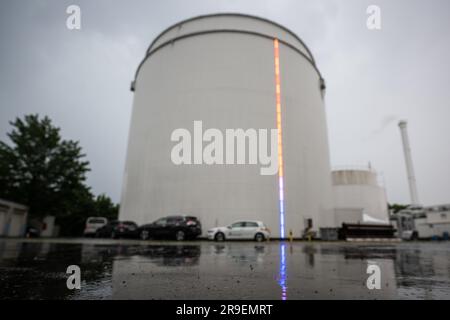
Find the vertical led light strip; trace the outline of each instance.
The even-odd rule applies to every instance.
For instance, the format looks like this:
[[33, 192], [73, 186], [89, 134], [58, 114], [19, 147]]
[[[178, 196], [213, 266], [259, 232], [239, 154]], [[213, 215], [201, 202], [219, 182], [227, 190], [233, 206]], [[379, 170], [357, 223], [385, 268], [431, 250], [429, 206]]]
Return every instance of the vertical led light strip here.
[[281, 243], [280, 248], [280, 260], [279, 277], [278, 282], [281, 288], [281, 299], [283, 300], [287, 300], [287, 288], [288, 290], [287, 283], [287, 278], [286, 257], [286, 245], [285, 243]]
[[275, 64], [276, 102], [276, 113], [278, 136], [278, 163], [279, 185], [279, 203], [280, 225], [280, 235], [283, 240], [285, 237], [285, 232], [284, 199], [284, 181], [283, 160], [282, 137], [282, 128], [281, 105], [281, 96], [280, 73], [279, 44], [278, 39], [274, 39], [274, 56]]

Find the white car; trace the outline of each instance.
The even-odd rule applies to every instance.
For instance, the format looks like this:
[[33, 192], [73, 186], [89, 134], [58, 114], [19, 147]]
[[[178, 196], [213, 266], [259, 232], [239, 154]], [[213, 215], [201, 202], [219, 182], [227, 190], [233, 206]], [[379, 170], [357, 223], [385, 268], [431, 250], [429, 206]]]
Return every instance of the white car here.
[[104, 217], [89, 217], [86, 221], [86, 225], [84, 231], [84, 236], [93, 236], [95, 235], [97, 230], [102, 227], [106, 225], [108, 223], [108, 219]]
[[270, 238], [270, 233], [269, 229], [265, 226], [263, 222], [259, 221], [238, 221], [226, 227], [219, 227], [208, 230], [208, 239], [217, 241], [234, 240], [254, 240], [260, 242], [266, 240]]

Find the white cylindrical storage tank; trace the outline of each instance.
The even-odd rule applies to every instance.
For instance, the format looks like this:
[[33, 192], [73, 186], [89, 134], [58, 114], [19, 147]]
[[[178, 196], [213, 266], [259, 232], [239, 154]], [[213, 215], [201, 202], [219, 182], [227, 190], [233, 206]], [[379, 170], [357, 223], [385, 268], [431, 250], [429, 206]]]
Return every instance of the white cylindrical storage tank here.
[[[301, 236], [307, 224], [312, 222], [314, 230], [333, 224], [333, 211], [327, 130], [323, 98], [324, 82], [308, 49], [296, 35], [280, 25], [257, 17], [235, 14], [219, 14], [193, 18], [179, 23], [166, 30], [153, 42], [138, 69], [133, 83], [134, 99], [120, 213], [120, 219], [136, 221], [140, 225], [168, 215], [184, 214], [197, 216], [201, 220], [204, 234], [211, 227], [227, 225], [238, 220], [261, 220], [271, 229], [272, 237], [287, 236], [290, 229], [297, 236]], [[226, 163], [226, 131], [236, 129], [255, 130], [259, 144], [261, 139], [260, 129], [270, 130], [281, 129], [275, 137], [277, 168], [273, 175], [261, 175], [261, 147], [258, 143], [258, 164], [251, 164], [249, 153], [244, 164], [204, 164], [203, 159], [195, 159], [196, 148], [206, 148], [211, 142], [200, 140], [208, 129], [223, 134], [224, 153], [222, 159]], [[170, 140], [177, 128], [191, 134], [191, 164], [175, 164], [171, 154], [180, 141]], [[250, 138], [245, 140], [248, 152], [253, 137], [248, 131]]]
[[379, 221], [389, 222], [388, 209], [388, 205], [385, 190], [379, 183], [377, 173], [371, 169], [344, 169], [342, 170], [334, 170], [332, 173], [333, 189], [334, 201], [336, 210], [341, 213], [348, 212], [348, 218], [346, 222], [344, 217], [339, 217], [339, 220], [348, 223], [355, 223], [364, 222], [364, 217], [360, 216], [357, 220], [352, 213], [355, 210], [360, 210], [361, 214], [365, 214], [368, 222]]

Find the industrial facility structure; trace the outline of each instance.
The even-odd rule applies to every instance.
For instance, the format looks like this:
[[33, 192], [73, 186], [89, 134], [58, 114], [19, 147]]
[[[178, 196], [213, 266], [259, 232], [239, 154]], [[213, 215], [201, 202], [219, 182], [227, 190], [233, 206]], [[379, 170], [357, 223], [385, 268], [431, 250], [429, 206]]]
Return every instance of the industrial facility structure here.
[[369, 167], [367, 168], [355, 168], [334, 170], [332, 173], [333, 191], [336, 220], [336, 225], [339, 226], [343, 223], [374, 223], [389, 224], [389, 215], [386, 195], [384, 187], [379, 184], [377, 173]]
[[397, 213], [391, 217], [391, 223], [398, 231], [398, 236], [404, 239], [441, 239], [450, 240], [450, 204], [443, 204], [445, 205], [423, 206], [411, 206]]
[[[151, 45], [137, 72], [133, 87], [135, 92], [120, 218], [145, 223], [167, 215], [179, 213], [195, 215], [201, 219], [204, 229], [227, 224], [240, 219], [253, 219], [265, 221], [275, 237], [284, 237], [288, 229], [299, 235], [309, 226], [317, 227], [332, 224], [333, 211], [327, 130], [323, 98], [325, 85], [310, 51], [296, 35], [278, 24], [256, 17], [233, 14], [221, 14], [194, 18], [177, 24], [164, 31]], [[174, 144], [170, 139], [173, 131], [179, 128], [191, 130], [195, 120], [201, 120], [205, 127], [224, 131], [228, 129], [278, 129], [278, 174], [270, 176], [261, 176], [257, 165], [174, 165], [170, 157]]]
[[450, 237], [450, 204], [440, 205], [424, 206], [420, 204], [417, 187], [407, 127], [407, 121], [402, 119], [399, 124], [402, 140], [410, 194], [411, 200], [411, 205], [390, 217], [390, 221], [397, 231], [398, 237], [405, 239], [444, 239], [448, 240]]
[[[274, 238], [285, 238], [291, 231], [295, 237], [302, 237], [307, 232], [318, 232], [322, 228], [334, 228], [339, 225], [334, 202], [340, 206], [366, 210], [370, 215], [384, 220], [386, 212], [382, 190], [371, 182], [371, 173], [342, 173], [346, 177], [364, 176], [367, 181], [351, 186], [343, 180], [338, 172], [334, 173], [335, 185], [332, 184], [324, 102], [325, 83], [310, 51], [298, 36], [279, 24], [257, 17], [238, 14], [216, 14], [197, 17], [180, 22], [164, 31], [154, 40], [138, 68], [131, 88], [134, 93], [134, 99], [120, 212], [120, 220], [132, 220], [140, 224], [151, 222], [161, 217], [177, 214], [194, 215], [201, 220], [204, 232], [213, 227], [227, 225], [237, 220], [247, 219], [264, 221]], [[252, 143], [251, 129], [277, 129], [276, 141], [269, 149], [276, 153], [278, 171], [273, 175], [260, 175], [260, 165], [248, 164], [223, 164], [220, 160], [205, 165], [197, 156], [198, 149], [218, 142], [203, 133], [210, 128], [214, 132], [225, 132], [231, 129], [241, 129], [246, 133], [243, 140], [232, 140], [233, 158], [241, 145], [248, 146], [243, 158], [251, 158], [249, 147]], [[198, 144], [191, 150], [183, 149], [184, 163], [174, 163], [171, 158], [174, 146], [173, 132], [180, 129], [194, 133], [193, 141]], [[333, 188], [346, 200], [333, 199]], [[358, 199], [349, 197], [356, 187], [359, 193]], [[202, 128], [194, 128], [201, 121]]]

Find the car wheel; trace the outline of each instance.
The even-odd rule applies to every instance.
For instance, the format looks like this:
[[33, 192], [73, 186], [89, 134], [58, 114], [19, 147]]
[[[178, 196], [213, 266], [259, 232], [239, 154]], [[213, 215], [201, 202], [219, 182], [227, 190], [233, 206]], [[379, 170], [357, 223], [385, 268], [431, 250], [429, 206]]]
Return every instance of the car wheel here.
[[182, 231], [180, 230], [176, 232], [176, 240], [179, 241], [183, 241], [185, 238], [185, 233]]
[[259, 233], [258, 232], [255, 236], [255, 240], [258, 242], [261, 242], [265, 240], [265, 238], [263, 234]]
[[220, 232], [216, 234], [215, 237], [215, 241], [221, 242], [225, 240], [225, 235], [221, 232]]
[[140, 234], [141, 241], [142, 240], [148, 240], [149, 238], [149, 232], [146, 230], [142, 230]]

